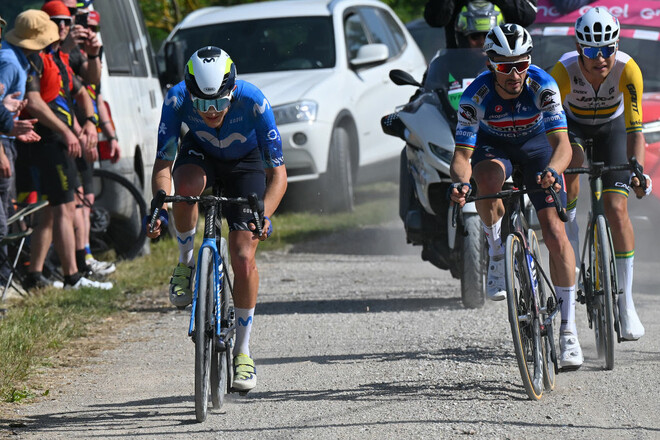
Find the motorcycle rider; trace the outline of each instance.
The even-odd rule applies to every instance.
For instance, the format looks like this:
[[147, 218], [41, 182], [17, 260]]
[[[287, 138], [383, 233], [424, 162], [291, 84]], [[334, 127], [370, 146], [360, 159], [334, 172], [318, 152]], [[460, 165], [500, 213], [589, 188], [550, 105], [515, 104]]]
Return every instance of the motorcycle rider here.
[[[493, 28], [488, 34], [484, 48], [489, 58], [489, 71], [482, 74], [470, 84], [463, 94], [459, 106], [455, 151], [451, 166], [451, 199], [462, 206], [471, 188], [469, 179], [474, 178], [480, 195], [498, 193], [516, 163], [522, 172], [524, 185], [529, 189], [552, 186], [558, 191], [564, 205], [566, 196], [563, 190], [561, 175], [571, 161], [572, 151], [567, 132], [566, 116], [561, 103], [558, 86], [552, 77], [540, 68], [531, 64], [532, 38], [521, 25], [507, 24]], [[543, 191], [529, 194], [541, 224], [544, 241], [549, 251], [551, 277], [561, 303], [560, 352], [559, 364], [562, 369], [578, 369], [584, 361], [578, 340], [575, 319], [575, 302], [570, 300], [575, 294], [574, 254], [563, 225], [554, 207], [554, 200]], [[492, 300], [503, 300], [506, 296], [504, 273], [504, 252], [501, 235], [501, 220], [505, 210], [501, 199], [485, 199], [477, 202], [477, 211], [483, 221], [488, 240], [491, 260], [488, 270], [487, 295]]]

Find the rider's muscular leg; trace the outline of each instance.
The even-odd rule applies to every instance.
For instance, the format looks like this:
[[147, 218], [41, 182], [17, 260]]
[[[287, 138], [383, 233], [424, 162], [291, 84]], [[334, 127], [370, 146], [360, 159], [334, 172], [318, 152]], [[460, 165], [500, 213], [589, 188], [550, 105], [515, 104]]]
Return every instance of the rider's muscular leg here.
[[543, 238], [549, 253], [551, 277], [554, 285], [559, 286], [573, 286], [575, 283], [575, 257], [570, 243], [566, 235], [563, 222], [559, 218], [554, 208], [546, 208], [537, 212], [542, 230]]
[[233, 298], [235, 307], [237, 331], [236, 336], [236, 344], [234, 350], [234, 355], [241, 353], [250, 356], [249, 342], [254, 312], [258, 294], [259, 276], [256, 264], [255, 254], [258, 242], [250, 231], [232, 231], [229, 235], [229, 248], [234, 276], [234, 285]]
[[617, 254], [631, 252], [634, 248], [634, 230], [628, 214], [628, 199], [623, 195], [615, 193], [607, 192], [603, 195], [604, 199], [605, 213], [609, 223], [612, 234], [614, 249]]
[[[206, 186], [206, 176], [202, 168], [198, 166], [190, 164], [186, 164], [176, 168], [173, 175], [175, 187], [175, 194], [183, 196], [199, 196], [204, 190]], [[189, 231], [196, 227], [198, 216], [197, 204], [190, 204], [183, 202], [183, 203], [173, 203], [173, 215], [175, 226], [177, 231], [182, 232]]]
[[[576, 265], [579, 265], [579, 229], [576, 216], [577, 206], [577, 200], [580, 188], [579, 175], [573, 174], [564, 174], [568, 202], [567, 207], [567, 212], [568, 220], [565, 224], [565, 230], [574, 252]], [[584, 154], [579, 144], [572, 143], [573, 152], [572, 159], [569, 165], [569, 168], [581, 167], [584, 161]]]
[[[475, 167], [473, 173], [473, 177], [477, 185], [479, 195], [493, 194], [501, 190], [506, 178], [504, 166], [500, 161], [493, 160], [479, 162]], [[503, 203], [500, 199], [484, 199], [476, 202], [476, 208], [481, 218], [485, 225], [490, 226], [497, 222], [504, 215], [505, 209]]]

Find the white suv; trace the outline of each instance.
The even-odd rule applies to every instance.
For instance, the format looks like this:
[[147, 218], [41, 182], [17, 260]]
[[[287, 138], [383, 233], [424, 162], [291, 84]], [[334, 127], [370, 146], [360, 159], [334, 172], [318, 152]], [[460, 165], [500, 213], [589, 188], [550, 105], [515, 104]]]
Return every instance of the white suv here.
[[[321, 194], [322, 207], [331, 211], [351, 210], [353, 206], [353, 182], [369, 166], [388, 162], [395, 164], [401, 149], [400, 141], [383, 133], [380, 127], [380, 118], [398, 105], [407, 102], [413, 91], [393, 84], [388, 77], [390, 69], [402, 69], [421, 79], [426, 66], [424, 58], [419, 48], [393, 11], [383, 3], [375, 0], [287, 0], [200, 9], [190, 14], [173, 30], [163, 45], [161, 55], [167, 67], [161, 79], [168, 84], [180, 82], [183, 64], [195, 50], [206, 45], [218, 46], [228, 52], [236, 64], [239, 77], [258, 86], [271, 103], [282, 139], [289, 181], [314, 183], [315, 194]], [[392, 174], [399, 168], [393, 165]]]

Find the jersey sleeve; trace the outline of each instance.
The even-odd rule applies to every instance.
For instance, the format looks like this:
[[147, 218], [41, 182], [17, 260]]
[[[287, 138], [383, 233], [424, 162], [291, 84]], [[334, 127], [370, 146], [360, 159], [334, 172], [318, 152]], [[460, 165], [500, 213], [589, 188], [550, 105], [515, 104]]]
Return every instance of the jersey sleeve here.
[[256, 88], [253, 99], [254, 99], [252, 112], [255, 122], [255, 130], [258, 144], [261, 154], [263, 163], [265, 168], [274, 168], [285, 164], [283, 158], [281, 137], [276, 125], [274, 116], [271, 105], [262, 92]]
[[564, 102], [565, 98], [571, 91], [571, 84], [569, 76], [565, 66], [561, 62], [557, 62], [551, 71], [550, 74], [558, 85], [559, 90], [561, 97], [561, 102]]
[[623, 94], [624, 102], [624, 115], [626, 126], [626, 133], [642, 132], [642, 106], [643, 80], [641, 70], [635, 61], [631, 58], [626, 64], [620, 77], [619, 88]]
[[163, 102], [160, 121], [158, 127], [158, 141], [156, 157], [161, 160], [174, 161], [176, 156], [182, 121], [180, 111], [185, 95], [185, 89], [180, 82], [179, 84], [171, 88], [168, 92]]
[[472, 151], [475, 147], [477, 139], [477, 134], [479, 130], [479, 122], [483, 117], [483, 112], [482, 107], [476, 103], [481, 101], [480, 99], [476, 100], [472, 98], [479, 93], [478, 88], [472, 86], [476, 83], [474, 81], [464, 92], [459, 102], [457, 113], [458, 121], [455, 134], [455, 149], [464, 149]]
[[561, 95], [557, 84], [551, 75], [542, 72], [542, 80], [541, 85], [536, 93], [536, 97], [537, 105], [541, 112], [544, 125], [545, 133], [549, 134], [562, 131], [567, 131], [567, 122], [565, 113], [561, 101]]

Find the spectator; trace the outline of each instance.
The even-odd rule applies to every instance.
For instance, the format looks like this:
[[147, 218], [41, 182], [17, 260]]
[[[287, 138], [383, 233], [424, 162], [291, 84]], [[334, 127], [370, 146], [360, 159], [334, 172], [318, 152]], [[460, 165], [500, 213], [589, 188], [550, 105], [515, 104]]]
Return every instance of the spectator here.
[[[47, 11], [51, 21], [57, 24], [59, 31], [59, 40], [37, 56], [30, 58], [39, 76], [28, 81], [27, 92], [28, 101], [27, 110], [38, 119], [37, 130], [44, 140], [39, 144], [30, 146], [23, 157], [30, 167], [29, 175], [37, 175], [32, 185], [48, 198], [50, 205], [44, 210], [32, 237], [30, 269], [30, 281], [38, 286], [48, 283], [41, 273], [49, 246], [53, 242], [62, 266], [65, 288], [91, 287], [109, 289], [113, 283], [100, 283], [85, 278], [78, 270], [75, 258], [75, 249], [73, 219], [75, 211], [74, 190], [77, 186], [77, 175], [73, 159], [80, 156], [82, 151], [90, 161], [97, 160], [96, 146], [97, 136], [92, 104], [85, 90], [68, 65], [68, 55], [59, 49], [59, 42], [66, 39], [72, 24], [72, 16], [62, 2], [52, 1], [42, 7]], [[81, 127], [74, 114], [73, 103], [74, 98], [85, 110], [86, 119]]]
[[[457, 17], [462, 9], [471, 1], [469, 0], [429, 0], [426, 4], [424, 12], [425, 21], [432, 27], [445, 27], [446, 43], [448, 48], [454, 48], [458, 47], [456, 42], [454, 26], [450, 25], [456, 22]], [[506, 23], [514, 23], [523, 26], [528, 26], [533, 23], [536, 17], [537, 7], [537, 0], [492, 0], [492, 3], [498, 7], [502, 11]]]
[[[99, 261], [94, 258], [90, 246], [90, 221], [91, 207], [94, 203], [93, 170], [93, 165], [83, 157], [78, 157], [75, 162], [82, 181], [82, 191], [77, 191], [78, 204], [81, 208], [76, 210], [74, 222], [76, 234], [76, 259], [78, 267], [84, 273], [91, 273], [100, 276], [104, 276], [114, 272], [117, 267], [111, 262]], [[91, 99], [94, 107], [94, 112], [98, 122], [97, 126], [107, 136], [110, 149], [109, 155], [115, 163], [119, 158], [120, 153], [114, 128], [111, 124], [109, 114], [100, 93], [101, 86], [100, 82], [95, 84], [88, 81], [84, 78], [85, 74], [83, 70], [85, 53], [82, 45], [76, 45], [69, 54], [71, 67], [74, 73], [79, 76]], [[100, 23], [100, 14], [95, 11], [81, 11], [79, 8], [77, 17], [86, 16], [83, 27], [88, 30], [91, 39], [97, 40], [96, 31]], [[83, 120], [85, 116], [78, 107], [78, 114]], [[104, 124], [99, 124], [102, 119]]]
[[[6, 127], [5, 135], [0, 135], [0, 143], [2, 147], [0, 153], [0, 235], [4, 236], [7, 232], [7, 225], [8, 209], [12, 207], [10, 202], [15, 190], [15, 173], [14, 164], [17, 151], [14, 136], [19, 136], [22, 141], [27, 142], [39, 140], [38, 136], [31, 130], [32, 124], [37, 120], [19, 121], [13, 121], [16, 114], [25, 104], [24, 99], [26, 95], [26, 84], [30, 67], [28, 56], [34, 54], [59, 39], [57, 28], [49, 19], [48, 15], [42, 11], [28, 10], [18, 15], [15, 21], [15, 27], [5, 35], [5, 42], [0, 50], [0, 82], [3, 86], [0, 95], [4, 110], [10, 114]], [[6, 254], [6, 248], [1, 251]]]

